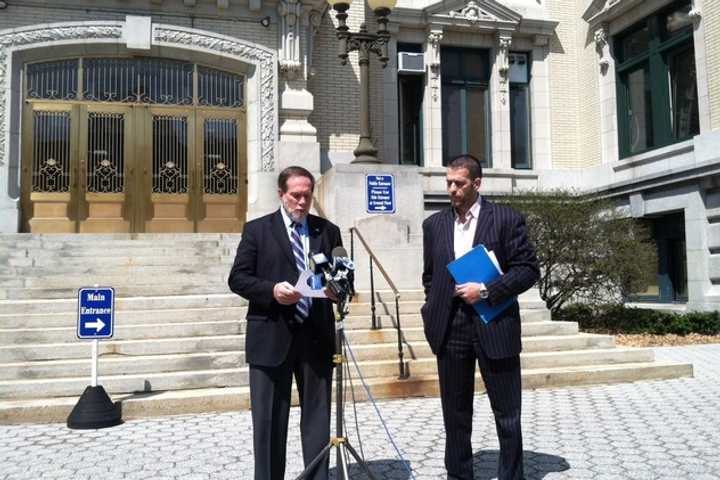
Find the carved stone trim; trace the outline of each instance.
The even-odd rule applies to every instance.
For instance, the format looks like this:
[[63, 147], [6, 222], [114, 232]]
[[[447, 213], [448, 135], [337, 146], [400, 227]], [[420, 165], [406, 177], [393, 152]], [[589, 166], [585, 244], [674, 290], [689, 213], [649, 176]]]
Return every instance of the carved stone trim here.
[[472, 24], [475, 24], [481, 21], [492, 21], [497, 19], [494, 16], [482, 10], [476, 1], [470, 0], [465, 7], [459, 10], [453, 10], [449, 12], [449, 16], [453, 18], [460, 18], [466, 20]]
[[306, 78], [315, 74], [314, 63], [315, 38], [321, 26], [323, 17], [328, 7], [326, 3], [321, 10], [312, 10], [307, 13], [306, 18], [308, 31], [307, 36], [307, 43], [306, 41], [307, 48], [305, 56], [306, 68]]
[[153, 31], [153, 43], [159, 42], [171, 45], [182, 45], [194, 48], [200, 48], [221, 54], [233, 56], [243, 61], [257, 65], [260, 71], [258, 85], [259, 93], [258, 104], [260, 118], [259, 133], [261, 144], [261, 163], [263, 171], [273, 171], [275, 166], [274, 157], [274, 151], [276, 135], [277, 113], [276, 109], [277, 99], [275, 56], [272, 52], [238, 39], [210, 32], [197, 32], [167, 25], [155, 25]]
[[437, 102], [439, 96], [440, 82], [440, 68], [441, 64], [440, 55], [440, 46], [443, 36], [443, 30], [431, 30], [428, 34], [428, 64], [430, 71], [430, 81], [433, 101]]
[[693, 7], [688, 13], [688, 15], [692, 20], [695, 24], [699, 23], [702, 17], [702, 13], [700, 9]]
[[609, 27], [607, 23], [602, 23], [594, 33], [594, 39], [597, 53], [599, 58], [598, 63], [603, 75], [607, 72], [610, 63], [606, 52], [608, 49]]
[[298, 0], [281, 0], [277, 7], [280, 20], [279, 37], [279, 50], [278, 54], [280, 71], [282, 75], [290, 79], [294, 79], [301, 73], [303, 65], [301, 58], [301, 21], [303, 14], [303, 4]]
[[498, 46], [497, 57], [496, 59], [498, 67], [500, 90], [500, 99], [503, 104], [507, 102], [509, 66], [509, 50], [512, 44], [512, 36], [506, 33], [501, 33], [497, 35]]

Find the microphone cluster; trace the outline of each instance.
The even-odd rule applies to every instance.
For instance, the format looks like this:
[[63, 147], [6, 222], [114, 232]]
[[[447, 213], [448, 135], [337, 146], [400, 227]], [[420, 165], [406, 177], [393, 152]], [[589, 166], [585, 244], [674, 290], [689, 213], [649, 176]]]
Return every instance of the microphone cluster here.
[[315, 274], [320, 274], [323, 280], [323, 286], [327, 286], [333, 294], [337, 297], [339, 302], [343, 303], [355, 293], [354, 288], [354, 263], [348, 256], [347, 252], [343, 247], [339, 246], [333, 249], [331, 253], [332, 258], [331, 262], [323, 253], [312, 254], [310, 257], [310, 265]]

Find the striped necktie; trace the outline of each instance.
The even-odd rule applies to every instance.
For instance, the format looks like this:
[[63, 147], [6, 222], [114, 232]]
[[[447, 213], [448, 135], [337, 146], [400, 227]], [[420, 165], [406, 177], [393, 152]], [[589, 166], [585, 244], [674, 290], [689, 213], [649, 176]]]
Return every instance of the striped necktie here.
[[[301, 227], [301, 224], [296, 222], [292, 222], [291, 227], [291, 244], [297, 268], [300, 274], [306, 270], [305, 255], [302, 240], [299, 231]], [[310, 299], [307, 297], [302, 297], [297, 303], [294, 318], [299, 323], [303, 323], [308, 316], [310, 311]]]

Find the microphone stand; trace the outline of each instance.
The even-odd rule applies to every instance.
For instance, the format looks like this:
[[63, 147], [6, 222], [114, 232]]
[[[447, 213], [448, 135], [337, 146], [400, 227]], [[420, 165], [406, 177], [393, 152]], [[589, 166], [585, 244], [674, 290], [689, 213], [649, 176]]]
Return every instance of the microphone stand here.
[[335, 337], [336, 353], [333, 357], [333, 362], [335, 366], [336, 424], [336, 434], [330, 438], [328, 443], [316, 456], [295, 480], [305, 480], [321, 462], [328, 458], [332, 448], [336, 449], [337, 458], [336, 475], [336, 480], [350, 480], [348, 473], [347, 463], [345, 459], [345, 449], [351, 454], [370, 480], [376, 480], [365, 461], [361, 459], [357, 452], [350, 443], [348, 438], [344, 436], [343, 399], [344, 384], [343, 379], [343, 363], [348, 362], [344, 352], [344, 322], [349, 310], [347, 292], [339, 292], [335, 316]]

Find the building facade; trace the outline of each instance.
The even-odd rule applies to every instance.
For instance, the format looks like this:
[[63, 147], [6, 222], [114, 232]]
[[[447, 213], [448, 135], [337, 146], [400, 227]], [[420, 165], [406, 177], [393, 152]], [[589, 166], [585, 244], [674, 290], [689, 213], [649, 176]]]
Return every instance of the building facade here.
[[[46, 0], [13, 0], [0, 3], [0, 232], [240, 232], [245, 221], [276, 208], [275, 176], [285, 165], [300, 164], [330, 182], [340, 167], [351, 162], [358, 137], [360, 74], [355, 51], [343, 67], [337, 58], [336, 18], [322, 0], [76, 0], [62, 5]], [[425, 215], [444, 197], [444, 162], [459, 152], [472, 152], [485, 163], [484, 190], [489, 196], [568, 187], [613, 198], [630, 215], [650, 222], [659, 249], [658, 282], [637, 300], [682, 304], [697, 309], [720, 308], [720, 3], [707, 0], [399, 0], [390, 17], [389, 64], [383, 69], [370, 58], [371, 131], [383, 169], [418, 178]], [[378, 27], [372, 11], [358, 0], [348, 10], [348, 26], [356, 32], [364, 22], [371, 33]], [[420, 214], [406, 214], [409, 250], [418, 249]], [[336, 206], [320, 199], [319, 206], [332, 214]], [[369, 216], [361, 213], [350, 225]]]

